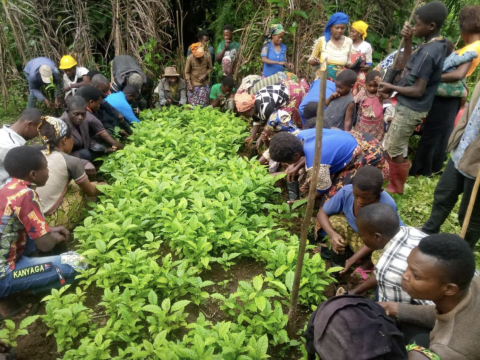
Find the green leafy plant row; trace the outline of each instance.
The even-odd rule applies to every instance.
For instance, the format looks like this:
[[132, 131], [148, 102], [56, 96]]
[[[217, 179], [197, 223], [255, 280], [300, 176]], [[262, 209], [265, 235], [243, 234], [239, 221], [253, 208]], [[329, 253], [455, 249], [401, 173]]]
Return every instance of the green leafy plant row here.
[[[189, 110], [171, 109], [143, 112], [143, 120], [136, 129], [130, 145], [107, 158], [101, 170], [109, 180], [109, 185], [102, 186], [103, 195], [83, 223], [75, 232], [79, 251], [90, 261], [90, 268], [79, 276], [81, 285], [75, 291], [55, 290], [45, 299], [47, 312], [42, 318], [56, 338], [59, 352], [65, 352], [64, 359], [262, 359], [267, 357], [268, 345], [299, 346], [298, 342], [288, 338], [285, 328], [299, 240], [285, 228], [285, 223], [299, 216], [279, 196], [274, 184], [278, 179], [271, 177], [257, 161], [239, 157], [237, 153], [245, 136], [246, 123], [230, 114], [224, 114], [210, 108]], [[266, 273], [248, 281], [241, 281], [235, 294], [225, 295], [212, 289], [213, 282], [205, 278], [205, 272], [216, 262], [227, 271], [241, 258], [250, 258], [264, 265]], [[314, 306], [324, 299], [323, 291], [333, 280], [320, 257], [306, 255], [299, 300], [303, 305]], [[215, 324], [205, 319], [198, 309], [207, 299], [221, 308], [227, 321]], [[103, 291], [102, 299], [93, 309], [85, 305], [89, 291]]]

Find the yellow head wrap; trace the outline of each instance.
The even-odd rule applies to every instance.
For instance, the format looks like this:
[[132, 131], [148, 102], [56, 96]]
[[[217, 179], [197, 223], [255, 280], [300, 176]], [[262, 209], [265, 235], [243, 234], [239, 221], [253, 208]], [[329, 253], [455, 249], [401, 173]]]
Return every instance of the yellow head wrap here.
[[367, 30], [369, 26], [368, 24], [367, 24], [363, 21], [356, 21], [350, 26], [354, 29], [358, 32], [359, 32], [364, 41], [367, 36]]

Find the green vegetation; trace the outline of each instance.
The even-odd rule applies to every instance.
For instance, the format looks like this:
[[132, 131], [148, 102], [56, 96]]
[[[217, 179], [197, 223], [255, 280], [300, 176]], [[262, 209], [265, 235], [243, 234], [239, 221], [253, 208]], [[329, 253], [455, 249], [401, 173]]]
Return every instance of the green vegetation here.
[[[263, 359], [269, 345], [281, 345], [286, 350], [301, 343], [289, 338], [285, 330], [289, 300], [298, 247], [298, 238], [281, 225], [299, 217], [284, 201], [277, 201], [279, 189], [274, 188], [275, 181], [256, 160], [249, 161], [236, 155], [245, 136], [246, 123], [230, 114], [224, 114], [212, 109], [186, 110], [171, 108], [163, 111], [147, 111], [142, 122], [136, 129], [130, 145], [109, 157], [101, 169], [111, 184], [102, 186], [104, 194], [81, 226], [76, 229], [77, 249], [89, 260], [91, 267], [81, 275], [80, 287], [73, 293], [62, 289], [45, 298], [47, 314], [42, 317], [57, 341], [59, 352], [65, 351], [65, 359], [82, 359], [90, 352], [99, 358], [165, 358], [167, 352], [171, 359]], [[309, 308], [326, 299], [322, 292], [333, 280], [328, 274], [338, 269], [325, 270], [325, 264], [317, 254], [311, 258], [307, 254], [301, 283], [300, 302]], [[204, 275], [218, 262], [217, 271], [229, 268], [242, 257], [263, 265], [266, 273], [239, 281], [236, 291], [228, 293]], [[199, 311], [199, 305], [204, 307], [208, 299], [210, 306], [218, 306], [225, 320], [218, 322], [207, 320]], [[93, 309], [87, 306], [88, 293], [99, 288], [103, 291], [102, 301]], [[107, 320], [101, 324], [95, 321], [98, 316]]]

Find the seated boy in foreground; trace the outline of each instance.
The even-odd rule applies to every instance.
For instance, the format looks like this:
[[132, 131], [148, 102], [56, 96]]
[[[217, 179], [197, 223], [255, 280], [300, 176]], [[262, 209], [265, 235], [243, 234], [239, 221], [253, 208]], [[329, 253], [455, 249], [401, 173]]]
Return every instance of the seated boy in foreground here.
[[[317, 215], [317, 230], [322, 229], [329, 237], [334, 254], [332, 254], [332, 261], [341, 266], [345, 265], [345, 272], [355, 263], [359, 260], [370, 254], [373, 250], [368, 249], [363, 243], [358, 233], [356, 221], [356, 217], [361, 209], [368, 205], [376, 203], [383, 203], [388, 205], [397, 213], [397, 207], [395, 202], [391, 196], [383, 190], [382, 185], [384, 180], [382, 172], [377, 168], [373, 166], [366, 166], [359, 169], [353, 179], [352, 185], [346, 185], [323, 206], [319, 211]], [[355, 254], [347, 260], [345, 253], [347, 247]], [[356, 269], [366, 280], [366, 274], [360, 269]], [[373, 256], [374, 264], [380, 258]], [[397, 216], [401, 225], [403, 225], [398, 215]]]
[[50, 228], [44, 218], [38, 196], [35, 190], [35, 186], [44, 186], [48, 179], [49, 172], [46, 158], [38, 148], [27, 146], [20, 146], [9, 151], [4, 162], [6, 170], [12, 178], [0, 190], [0, 300], [0, 314], [3, 319], [10, 318], [16, 315], [20, 317], [26, 316], [30, 311], [32, 304], [17, 305], [14, 300], [3, 300], [13, 294], [28, 292], [32, 294], [48, 291], [54, 288], [59, 288], [74, 281], [78, 269], [85, 269], [84, 258], [74, 252], [68, 252], [61, 255], [37, 258], [27, 256], [33, 256], [37, 249], [43, 252], [51, 251], [57, 244], [68, 241], [69, 232], [63, 227]]
[[412, 299], [408, 293], [403, 290], [401, 285], [402, 275], [408, 267], [407, 259], [413, 249], [417, 247], [420, 241], [428, 235], [412, 227], [400, 226], [398, 215], [390, 205], [377, 203], [363, 207], [358, 213], [357, 220], [358, 234], [366, 246], [373, 251], [384, 250], [375, 267], [375, 270], [369, 279], [352, 290], [347, 291], [349, 294], [354, 295], [360, 294], [370, 289], [377, 287], [376, 300], [381, 302], [390, 301], [409, 304], [412, 303], [428, 305], [434, 304], [432, 302]]
[[[458, 236], [451, 234], [438, 234], [428, 236], [421, 240], [418, 247], [412, 250], [408, 258], [408, 267], [402, 276], [401, 287], [413, 298], [433, 301], [436, 306], [403, 304], [392, 302], [381, 303], [388, 315], [396, 317], [398, 325], [410, 324], [425, 328], [434, 329], [428, 334], [419, 333], [413, 338], [405, 338], [406, 342], [415, 343], [429, 349], [442, 359], [453, 359], [457, 360], [478, 359], [480, 352], [480, 323], [477, 319], [480, 312], [480, 277], [474, 276], [475, 270], [475, 257], [467, 242]], [[425, 351], [419, 346], [412, 346], [414, 351]], [[423, 344], [420, 340], [426, 340]], [[429, 359], [439, 359], [433, 357]]]

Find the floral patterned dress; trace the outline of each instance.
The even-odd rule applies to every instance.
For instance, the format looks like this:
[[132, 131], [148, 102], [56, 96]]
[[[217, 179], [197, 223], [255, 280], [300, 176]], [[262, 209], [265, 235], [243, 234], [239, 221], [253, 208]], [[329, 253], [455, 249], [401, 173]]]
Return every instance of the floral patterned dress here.
[[[372, 55], [373, 51], [371, 46], [367, 41], [363, 41], [358, 46], [352, 45], [352, 50], [350, 56], [350, 61], [353, 65], [358, 58], [362, 58], [366, 65], [372, 65]], [[354, 97], [356, 103], [359, 103], [365, 95], [365, 91], [366, 71], [359, 71], [357, 75], [357, 81], [352, 90], [352, 94]]]

